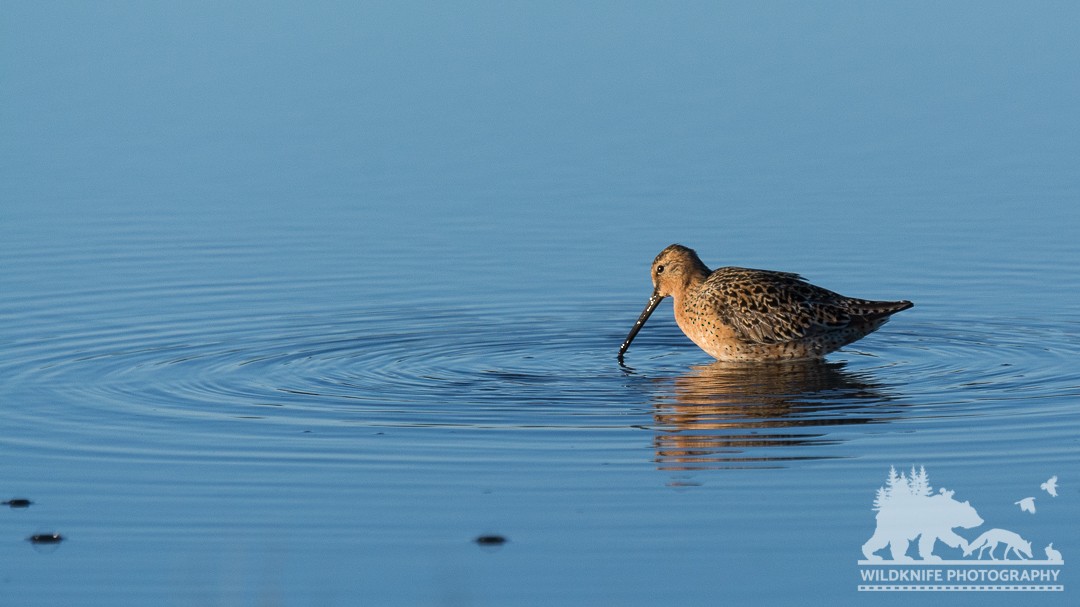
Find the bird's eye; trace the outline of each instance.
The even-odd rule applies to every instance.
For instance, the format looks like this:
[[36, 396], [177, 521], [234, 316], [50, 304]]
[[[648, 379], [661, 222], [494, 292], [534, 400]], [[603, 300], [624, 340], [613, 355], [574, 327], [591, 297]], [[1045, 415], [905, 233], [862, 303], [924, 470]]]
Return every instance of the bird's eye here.
[[665, 268], [664, 265], [658, 265], [656, 269], [656, 273], [659, 274], [663, 273]]

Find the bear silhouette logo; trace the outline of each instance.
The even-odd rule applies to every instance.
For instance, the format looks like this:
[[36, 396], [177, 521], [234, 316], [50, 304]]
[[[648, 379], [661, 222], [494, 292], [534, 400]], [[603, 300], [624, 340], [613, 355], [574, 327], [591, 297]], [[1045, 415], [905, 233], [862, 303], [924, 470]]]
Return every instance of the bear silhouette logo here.
[[875, 533], [861, 548], [866, 560], [879, 562], [885, 560], [876, 553], [888, 546], [892, 562], [915, 562], [913, 558], [907, 555], [910, 542], [918, 538], [918, 555], [923, 562], [939, 562], [943, 559], [932, 553], [938, 540], [950, 547], [968, 549], [968, 541], [954, 532], [955, 528], [972, 528], [983, 524], [983, 520], [968, 502], [959, 502], [953, 498], [954, 492], [942, 488], [936, 496], [931, 489], [925, 467], [916, 470], [912, 468], [909, 477], [903, 473], [897, 474], [895, 468], [891, 466], [885, 487], [879, 487], [873, 506], [877, 512]]

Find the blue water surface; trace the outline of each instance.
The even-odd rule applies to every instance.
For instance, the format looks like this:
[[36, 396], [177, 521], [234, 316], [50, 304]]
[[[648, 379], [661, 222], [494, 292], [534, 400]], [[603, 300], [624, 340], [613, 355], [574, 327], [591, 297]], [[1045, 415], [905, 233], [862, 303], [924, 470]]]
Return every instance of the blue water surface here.
[[[1069, 3], [570, 3], [17, 2], [4, 4], [0, 35], [0, 500], [30, 498], [29, 508], [0, 508], [0, 603], [30, 605], [526, 605], [907, 604], [928, 600], [924, 592], [859, 593], [861, 547], [876, 529], [872, 501], [891, 467], [926, 466], [931, 484], [975, 505], [986, 524], [965, 537], [999, 526], [1062, 551], [1061, 592], [935, 592], [934, 601], [969, 604], [1071, 604], [1080, 590], [1071, 562], [1080, 545], [1080, 94], [1080, 8]], [[618, 366], [614, 354], [651, 292], [649, 262], [673, 241], [696, 248], [706, 263], [789, 270], [845, 295], [916, 302], [875, 334], [813, 364], [757, 367], [717, 365], [680, 333], [664, 303]], [[35, 545], [26, 538], [54, 532], [66, 538], [58, 545]], [[500, 535], [505, 545], [477, 545], [481, 535]], [[1057, 498], [1038, 486], [1057, 474]], [[1014, 503], [1035, 495], [1035, 515]]]

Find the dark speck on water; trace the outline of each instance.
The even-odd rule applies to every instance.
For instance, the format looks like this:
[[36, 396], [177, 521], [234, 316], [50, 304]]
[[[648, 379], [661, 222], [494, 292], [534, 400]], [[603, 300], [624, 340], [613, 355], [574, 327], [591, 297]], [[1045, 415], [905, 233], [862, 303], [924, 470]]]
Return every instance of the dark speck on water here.
[[15, 498], [2, 502], [2, 504], [10, 507], [11, 508], [27, 508], [34, 503], [31, 500], [22, 498]]
[[483, 546], [492, 546], [505, 544], [508, 540], [504, 536], [498, 535], [482, 535], [474, 539], [476, 543]]
[[38, 544], [54, 544], [59, 543], [65, 539], [59, 533], [48, 533], [46, 534], [36, 534], [29, 537], [28, 539], [31, 543]]

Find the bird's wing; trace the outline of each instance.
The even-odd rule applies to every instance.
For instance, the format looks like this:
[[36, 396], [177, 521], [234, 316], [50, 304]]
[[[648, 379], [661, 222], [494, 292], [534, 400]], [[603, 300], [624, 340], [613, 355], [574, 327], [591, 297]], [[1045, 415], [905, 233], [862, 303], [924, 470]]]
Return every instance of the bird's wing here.
[[706, 290], [715, 299], [714, 303], [722, 320], [732, 327], [742, 339], [764, 344], [781, 343], [810, 337], [841, 329], [851, 324], [853, 318], [849, 303], [855, 301], [823, 288], [812, 285], [796, 273], [730, 267], [717, 270], [707, 279]]

